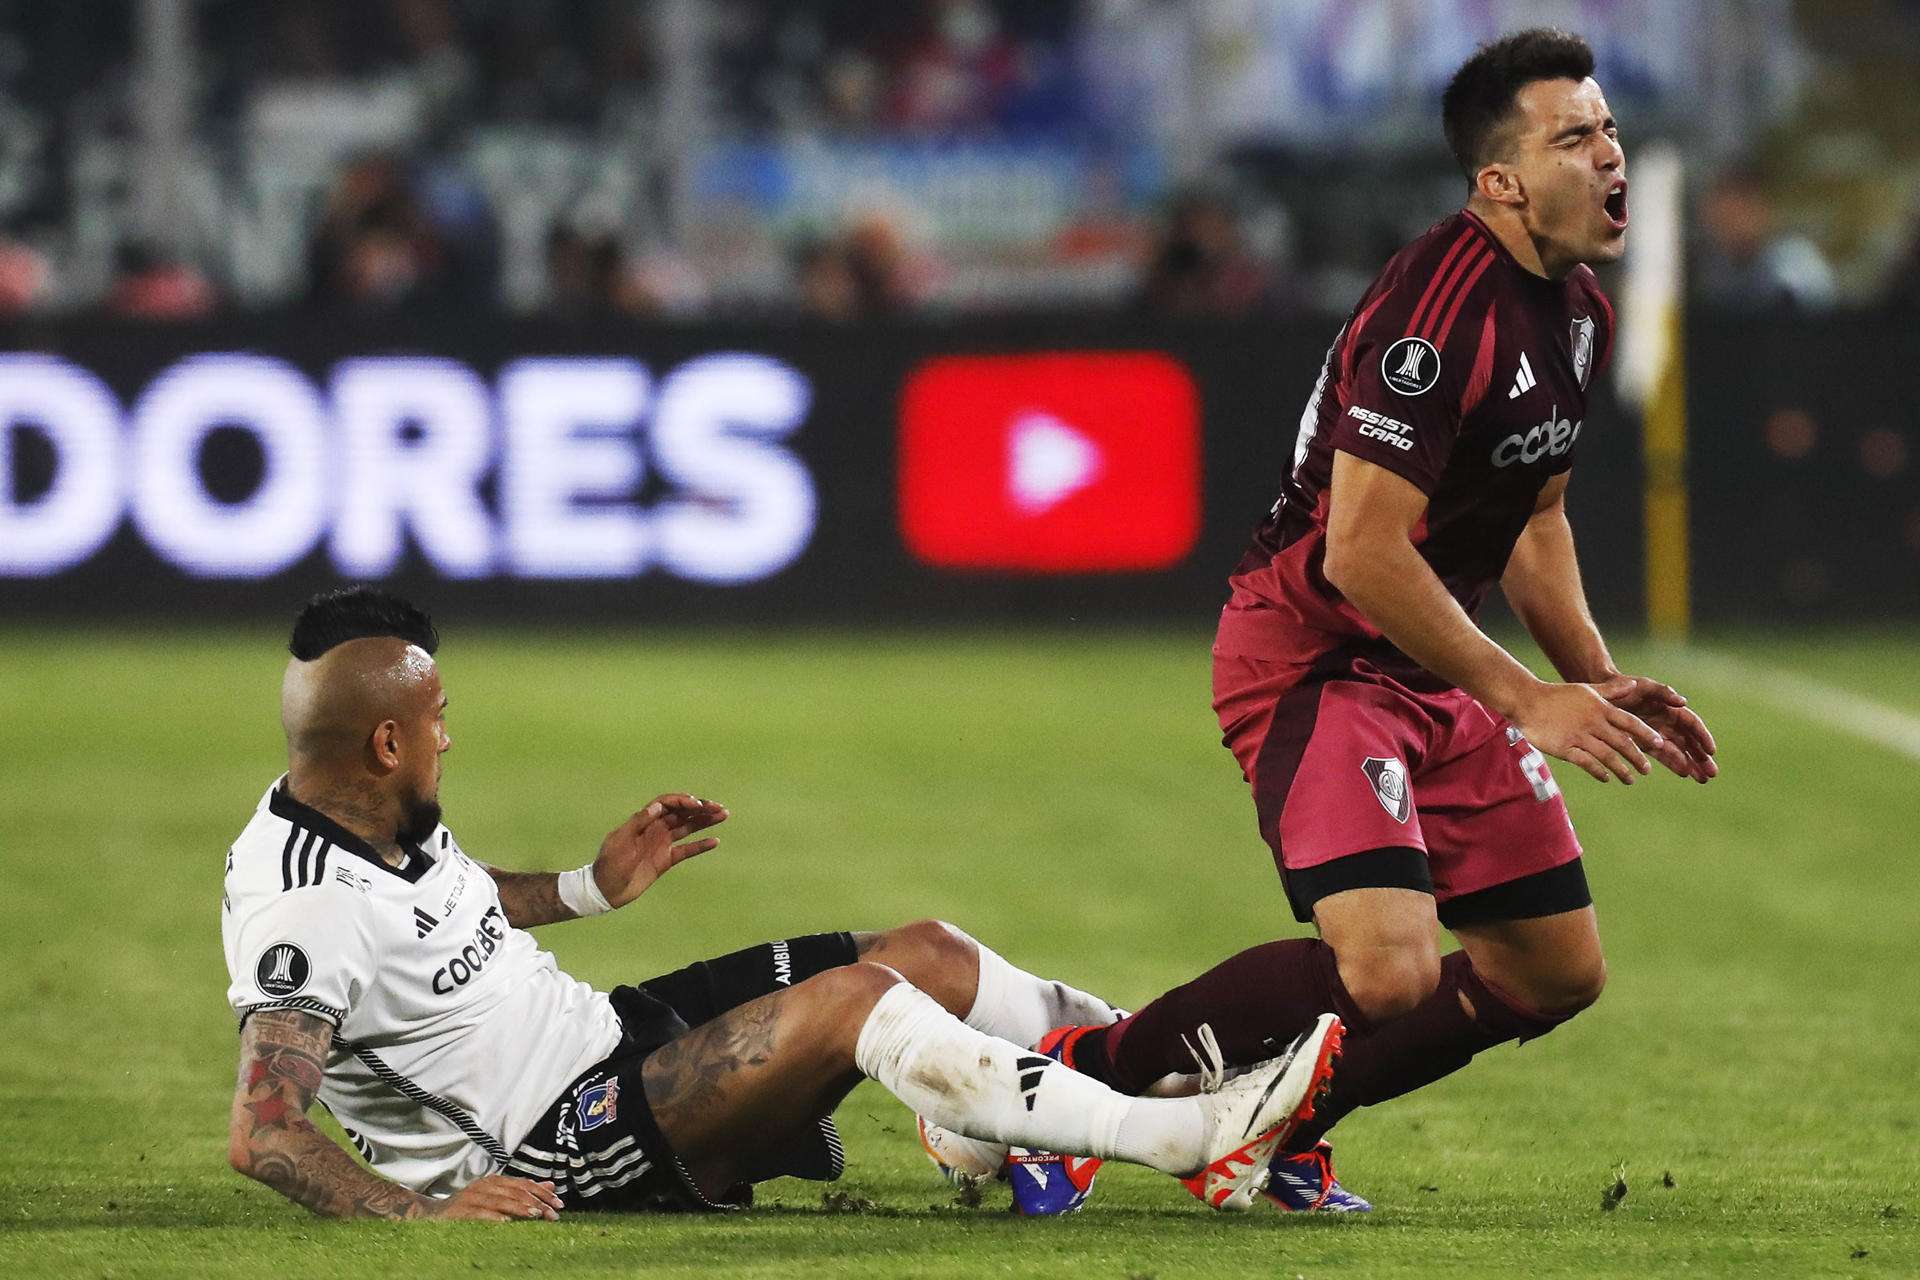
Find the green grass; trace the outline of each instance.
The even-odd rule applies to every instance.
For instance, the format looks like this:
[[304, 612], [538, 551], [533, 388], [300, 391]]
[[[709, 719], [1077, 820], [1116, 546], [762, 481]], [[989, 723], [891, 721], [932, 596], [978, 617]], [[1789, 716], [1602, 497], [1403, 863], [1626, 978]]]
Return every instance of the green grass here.
[[[1785, 717], [1736, 684], [1690, 689], [1722, 740], [1725, 778], [1705, 790], [1667, 777], [1626, 790], [1560, 771], [1586, 845], [1614, 979], [1601, 1005], [1541, 1042], [1498, 1050], [1424, 1093], [1354, 1116], [1339, 1131], [1342, 1176], [1383, 1207], [1365, 1220], [1210, 1215], [1165, 1178], [1109, 1166], [1087, 1211], [1032, 1224], [953, 1204], [917, 1149], [906, 1110], [869, 1084], [841, 1110], [852, 1166], [839, 1188], [873, 1207], [829, 1214], [816, 1184], [773, 1183], [743, 1219], [570, 1219], [557, 1226], [339, 1224], [313, 1220], [226, 1169], [223, 1132], [236, 1059], [217, 929], [223, 851], [280, 765], [273, 635], [0, 632], [0, 1052], [0, 1273], [11, 1276], [408, 1275], [978, 1276], [1909, 1275], [1920, 1273], [1920, 1038], [1919, 762]], [[690, 788], [733, 807], [725, 844], [619, 915], [544, 931], [565, 967], [603, 986], [767, 936], [946, 916], [1032, 968], [1138, 1003], [1244, 945], [1296, 931], [1209, 710], [1206, 635], [1089, 634], [741, 637], [693, 632], [632, 638], [455, 635], [441, 657], [454, 705], [445, 802], [465, 846], [505, 866], [577, 866], [627, 810], [661, 789]], [[1730, 649], [1920, 711], [1915, 633], [1719, 638]], [[1599, 1204], [1621, 1165], [1631, 1191], [1615, 1212]]]

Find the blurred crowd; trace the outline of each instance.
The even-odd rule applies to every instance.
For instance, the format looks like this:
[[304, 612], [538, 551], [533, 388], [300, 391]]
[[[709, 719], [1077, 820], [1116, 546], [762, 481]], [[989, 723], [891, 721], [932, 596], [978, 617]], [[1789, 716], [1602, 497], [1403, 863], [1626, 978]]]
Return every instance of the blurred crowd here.
[[[1118, 30], [1166, 31], [1182, 11], [1169, 0], [644, 0], [198, 0], [192, 93], [197, 167], [188, 206], [207, 213], [193, 234], [167, 234], [126, 213], [139, 100], [132, 74], [131, 0], [17, 6], [0, 28], [0, 316], [87, 309], [155, 321], [264, 308], [366, 313], [499, 310], [569, 316], [797, 315], [841, 323], [920, 312], [1096, 308], [1191, 318], [1344, 306], [1384, 257], [1460, 193], [1438, 146], [1313, 167], [1248, 146], [1198, 159], [1122, 120], [1090, 54], [1112, 55]], [[1690, 269], [1695, 300], [1741, 309], [1920, 306], [1920, 178], [1873, 270], [1847, 270], [1831, 256], [1839, 235], [1808, 216], [1788, 151], [1692, 173]], [[685, 124], [660, 118], [669, 8], [710, 51], [700, 144], [728, 161], [669, 198], [659, 139]], [[909, 170], [913, 196], [860, 186], [887, 164]], [[994, 171], [999, 154], [1053, 175], [1051, 187]], [[823, 166], [810, 193], [795, 152]]]

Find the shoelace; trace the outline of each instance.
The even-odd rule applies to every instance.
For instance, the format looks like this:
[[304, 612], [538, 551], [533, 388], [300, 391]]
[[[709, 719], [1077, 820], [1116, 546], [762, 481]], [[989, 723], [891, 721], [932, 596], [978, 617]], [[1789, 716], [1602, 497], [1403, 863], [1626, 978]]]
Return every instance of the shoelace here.
[[1223, 1054], [1210, 1024], [1202, 1022], [1196, 1029], [1197, 1046], [1182, 1033], [1180, 1039], [1199, 1069], [1201, 1093], [1217, 1093], [1224, 1085], [1228, 1076]]

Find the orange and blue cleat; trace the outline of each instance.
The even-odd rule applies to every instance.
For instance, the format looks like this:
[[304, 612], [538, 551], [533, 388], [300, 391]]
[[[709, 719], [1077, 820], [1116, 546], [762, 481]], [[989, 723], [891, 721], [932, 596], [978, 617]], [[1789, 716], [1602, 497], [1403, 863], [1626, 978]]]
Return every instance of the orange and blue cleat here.
[[1330, 1144], [1323, 1140], [1309, 1150], [1301, 1152], [1279, 1151], [1270, 1162], [1268, 1180], [1261, 1194], [1270, 1202], [1287, 1211], [1370, 1212], [1373, 1205], [1341, 1186], [1333, 1170]]

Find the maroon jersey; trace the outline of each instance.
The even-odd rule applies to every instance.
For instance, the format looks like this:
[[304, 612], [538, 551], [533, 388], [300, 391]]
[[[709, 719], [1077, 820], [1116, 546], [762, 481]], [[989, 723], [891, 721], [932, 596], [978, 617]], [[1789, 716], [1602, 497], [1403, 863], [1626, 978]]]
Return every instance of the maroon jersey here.
[[1310, 662], [1336, 649], [1355, 649], [1394, 675], [1436, 680], [1394, 648], [1323, 576], [1329, 485], [1337, 449], [1401, 475], [1429, 496], [1428, 512], [1412, 534], [1419, 553], [1471, 617], [1499, 579], [1548, 479], [1571, 468], [1584, 421], [1588, 388], [1611, 348], [1614, 316], [1590, 269], [1582, 265], [1561, 282], [1544, 279], [1521, 267], [1477, 217], [1463, 210], [1397, 253], [1363, 297], [1331, 349], [1303, 416], [1281, 496], [1236, 569], [1215, 652], [1287, 662]]

